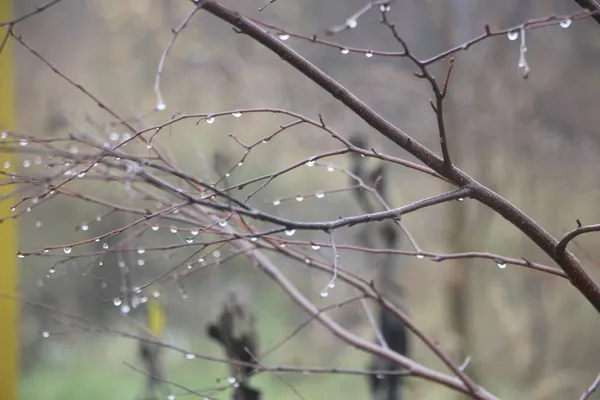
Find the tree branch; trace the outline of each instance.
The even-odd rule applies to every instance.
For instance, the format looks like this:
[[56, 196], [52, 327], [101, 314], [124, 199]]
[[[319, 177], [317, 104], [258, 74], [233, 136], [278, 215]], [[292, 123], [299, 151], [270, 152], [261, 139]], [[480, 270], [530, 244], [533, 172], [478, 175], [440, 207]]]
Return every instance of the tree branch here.
[[[600, 4], [595, 0], [574, 0], [578, 5], [584, 9], [585, 9], [592, 11], [599, 12], [600, 10]], [[600, 24], [600, 14], [596, 13], [597, 14], [592, 15], [592, 17], [596, 22]]]
[[283, 60], [295, 68], [345, 105], [373, 128], [418, 159], [426, 165], [459, 187], [469, 185], [473, 188], [472, 197], [484, 204], [502, 216], [523, 232], [547, 254], [554, 259], [565, 272], [574, 285], [600, 313], [600, 288], [585, 271], [572, 253], [566, 251], [561, 258], [556, 258], [555, 249], [558, 241], [522, 211], [505, 199], [472, 178], [467, 174], [454, 166], [448, 168], [442, 159], [377, 113], [335, 80], [273, 36], [237, 12], [229, 10], [214, 0], [206, 0], [200, 5], [209, 13], [229, 23], [241, 32], [249, 36], [271, 50]]

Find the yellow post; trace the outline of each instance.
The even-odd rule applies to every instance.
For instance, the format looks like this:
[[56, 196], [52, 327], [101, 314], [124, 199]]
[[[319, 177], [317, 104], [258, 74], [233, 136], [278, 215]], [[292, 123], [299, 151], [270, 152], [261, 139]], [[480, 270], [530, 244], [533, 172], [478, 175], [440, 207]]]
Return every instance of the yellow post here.
[[[18, 324], [19, 302], [16, 298], [17, 290], [16, 229], [14, 220], [10, 219], [0, 224], [0, 294], [9, 295], [13, 298], [0, 297], [0, 400], [17, 400], [18, 395], [19, 357]], [[14, 128], [14, 73], [13, 64], [14, 60], [12, 40], [10, 38], [0, 54], [0, 132]], [[0, 0], [0, 21], [10, 21], [13, 17], [11, 0]], [[13, 199], [0, 200], [0, 217], [10, 215]], [[2, 165], [6, 161], [10, 161], [11, 165], [15, 165], [12, 154], [7, 153], [0, 153], [0, 160]], [[0, 32], [0, 41], [5, 36], [7, 27], [1, 27]], [[5, 194], [11, 189], [0, 187], [0, 196]]]

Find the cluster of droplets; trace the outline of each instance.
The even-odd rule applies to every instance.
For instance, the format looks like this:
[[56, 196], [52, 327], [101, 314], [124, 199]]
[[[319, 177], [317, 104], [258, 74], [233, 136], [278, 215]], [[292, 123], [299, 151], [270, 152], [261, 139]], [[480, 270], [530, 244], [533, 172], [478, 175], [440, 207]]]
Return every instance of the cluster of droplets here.
[[332, 279], [321, 292], [320, 295], [321, 298], [324, 298], [328, 297], [329, 293], [329, 289], [331, 289], [335, 288], [335, 283], [334, 279]]

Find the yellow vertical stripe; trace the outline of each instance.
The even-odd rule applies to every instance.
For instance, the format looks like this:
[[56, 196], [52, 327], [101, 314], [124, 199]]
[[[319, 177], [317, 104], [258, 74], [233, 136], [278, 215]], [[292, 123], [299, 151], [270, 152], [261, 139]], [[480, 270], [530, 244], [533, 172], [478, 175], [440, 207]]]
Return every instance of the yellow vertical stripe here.
[[[19, 303], [15, 298], [1, 297], [0, 302], [0, 400], [17, 400], [19, 363], [18, 321]], [[9, 219], [0, 225], [0, 293], [15, 296], [17, 292], [16, 231], [14, 221]], [[0, 55], [0, 131], [14, 129], [14, 71], [13, 67], [14, 57], [12, 40], [9, 39]], [[8, 21], [13, 18], [12, 9], [12, 0], [0, 0], [0, 21]], [[10, 209], [14, 199], [0, 200], [0, 216], [4, 217], [11, 213]], [[15, 162], [11, 154], [0, 153], [1, 166], [7, 159], [14, 166]], [[6, 35], [6, 27], [0, 28], [0, 40]], [[0, 195], [4, 195], [10, 188], [0, 188]]]
[[148, 329], [151, 333], [157, 337], [162, 339], [164, 335], [164, 331], [166, 320], [164, 309], [161, 304], [157, 300], [153, 299], [149, 299], [147, 306]]

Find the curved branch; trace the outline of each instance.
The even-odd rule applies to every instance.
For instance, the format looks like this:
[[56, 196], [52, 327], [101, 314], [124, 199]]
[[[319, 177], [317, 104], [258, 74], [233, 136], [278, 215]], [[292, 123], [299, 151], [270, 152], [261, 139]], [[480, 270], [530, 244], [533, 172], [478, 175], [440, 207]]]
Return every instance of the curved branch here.
[[558, 259], [562, 258], [565, 253], [568, 243], [580, 235], [587, 233], [600, 231], [600, 224], [594, 224], [596, 225], [579, 226], [575, 229], [570, 232], [563, 237], [556, 246], [555, 251], [555, 255]]

